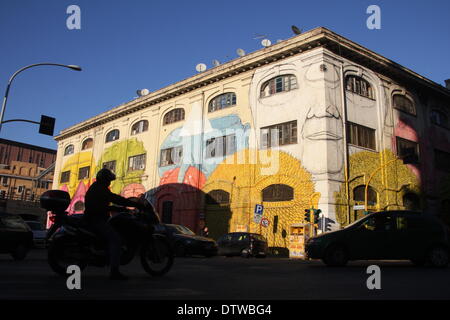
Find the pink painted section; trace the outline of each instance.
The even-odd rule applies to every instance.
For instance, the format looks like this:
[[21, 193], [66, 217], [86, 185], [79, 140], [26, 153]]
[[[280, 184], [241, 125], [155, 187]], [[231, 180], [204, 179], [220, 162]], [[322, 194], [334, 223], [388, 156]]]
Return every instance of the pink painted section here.
[[143, 185], [138, 183], [133, 183], [128, 185], [122, 190], [121, 195], [126, 198], [133, 197], [138, 197], [141, 195], [146, 191]]
[[192, 166], [190, 166], [186, 172], [183, 182], [185, 184], [202, 189], [206, 182], [206, 178], [205, 175], [196, 168]]
[[180, 169], [181, 168], [174, 168], [176, 169], [169, 170], [165, 172], [160, 180], [160, 185], [162, 185], [172, 183], [177, 183], [178, 181], [178, 177]]

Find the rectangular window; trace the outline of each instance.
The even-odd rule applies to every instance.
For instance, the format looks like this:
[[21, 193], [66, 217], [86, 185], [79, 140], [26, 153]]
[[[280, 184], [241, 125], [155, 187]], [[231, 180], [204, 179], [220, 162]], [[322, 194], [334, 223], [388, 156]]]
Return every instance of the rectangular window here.
[[61, 173], [60, 183], [64, 183], [69, 182], [70, 178], [70, 171], [66, 171]]
[[288, 145], [297, 143], [297, 120], [271, 126], [267, 127], [261, 128], [261, 148], [270, 148], [274, 146]]
[[221, 157], [228, 155], [234, 154], [236, 151], [236, 139], [234, 134], [226, 136], [217, 137], [206, 140], [206, 158]]
[[376, 150], [375, 135], [375, 129], [369, 128], [355, 123], [347, 122], [347, 131], [348, 143], [358, 146], [374, 150]]
[[111, 160], [113, 161], [104, 162], [103, 164], [103, 168], [105, 168], [111, 170], [113, 172], [115, 172], [116, 166], [116, 160]]
[[4, 186], [8, 186], [8, 177], [4, 176], [3, 178], [2, 176], [2, 185]]
[[418, 158], [419, 156], [419, 147], [417, 143], [412, 141], [397, 137], [396, 139], [397, 143], [397, 155], [399, 158], [403, 158], [409, 156], [414, 156]]
[[128, 166], [128, 171], [145, 170], [146, 160], [146, 154], [142, 154], [138, 155], [129, 157]]
[[78, 179], [80, 180], [84, 179], [88, 179], [89, 177], [90, 166], [86, 166], [88, 167], [83, 167], [79, 169]]
[[450, 172], [450, 153], [435, 149], [434, 151], [435, 159], [435, 165], [436, 169], [443, 171]]
[[182, 157], [182, 153], [183, 151], [182, 146], [178, 146], [180, 147], [175, 147], [161, 150], [160, 163], [160, 167], [162, 167], [181, 163]]

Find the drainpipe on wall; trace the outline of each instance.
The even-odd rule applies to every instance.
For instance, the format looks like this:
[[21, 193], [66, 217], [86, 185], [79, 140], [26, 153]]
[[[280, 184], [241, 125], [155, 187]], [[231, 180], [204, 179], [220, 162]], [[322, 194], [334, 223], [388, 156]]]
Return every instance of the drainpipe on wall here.
[[[202, 91], [201, 112], [201, 125], [200, 146], [200, 151], [199, 163], [198, 167], [199, 167], [198, 173], [197, 190], [198, 202], [199, 204], [201, 199], [200, 184], [200, 180], [202, 172], [203, 149], [204, 133], [204, 117], [205, 99], [205, 95], [204, 91]], [[206, 219], [206, 208], [205, 203], [203, 203], [202, 209], [204, 216], [205, 221]], [[197, 213], [198, 217], [197, 218], [197, 226], [196, 226], [198, 229], [198, 223], [200, 218], [199, 213], [198, 211]], [[206, 220], [205, 222], [205, 227], [206, 225]], [[192, 140], [191, 143], [193, 142]]]
[[349, 185], [349, 170], [348, 153], [347, 132], [346, 128], [347, 118], [346, 105], [345, 88], [344, 73], [343, 64], [343, 60], [340, 67], [341, 93], [342, 116], [343, 126], [344, 153], [344, 174], [346, 194], [347, 219], [348, 224], [350, 224], [350, 216], [351, 212], [350, 208]]

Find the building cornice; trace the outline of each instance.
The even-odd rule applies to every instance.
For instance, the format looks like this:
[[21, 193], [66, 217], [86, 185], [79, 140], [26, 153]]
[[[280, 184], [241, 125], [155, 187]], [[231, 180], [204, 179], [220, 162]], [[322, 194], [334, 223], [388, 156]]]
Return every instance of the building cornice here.
[[257, 68], [318, 47], [323, 47], [342, 57], [358, 63], [390, 77], [394, 80], [400, 80], [411, 85], [418, 85], [437, 93], [450, 100], [450, 90], [370, 50], [323, 27], [319, 27], [304, 33], [223, 64], [158, 90], [149, 94], [130, 101], [73, 126], [61, 131], [55, 140], [60, 141], [85, 131], [141, 110], [214, 83]]

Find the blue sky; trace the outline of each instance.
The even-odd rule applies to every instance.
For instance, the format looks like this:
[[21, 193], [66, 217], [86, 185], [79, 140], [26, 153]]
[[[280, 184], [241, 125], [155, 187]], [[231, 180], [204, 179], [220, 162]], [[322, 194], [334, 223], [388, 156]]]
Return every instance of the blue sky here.
[[[136, 89], [147, 88], [152, 91], [194, 75], [196, 64], [202, 62], [211, 68], [213, 59], [225, 62], [237, 57], [236, 48], [243, 48], [247, 53], [259, 50], [261, 39], [253, 39], [259, 35], [265, 35], [274, 43], [279, 39], [286, 39], [292, 37], [291, 24], [307, 30], [320, 26], [324, 26], [441, 84], [450, 77], [450, 18], [450, 0], [410, 1], [367, 1], [363, 0], [321, 1], [211, 0], [174, 1], [145, 0], [114, 1], [94, 0], [1, 0], [0, 5], [0, 92], [2, 97], [9, 77], [18, 69], [31, 63], [48, 62], [80, 65], [84, 71], [78, 72], [56, 67], [37, 67], [21, 73], [13, 83], [4, 120], [22, 118], [39, 121], [41, 113], [57, 118], [55, 133], [136, 97]], [[56, 149], [56, 143], [52, 137], [38, 134], [38, 126], [27, 123], [10, 123], [3, 126], [0, 137]], [[381, 7], [381, 30], [368, 30], [366, 9], [371, 3]], [[81, 30], [70, 30], [66, 27], [67, 7], [74, 4], [81, 8]]]

